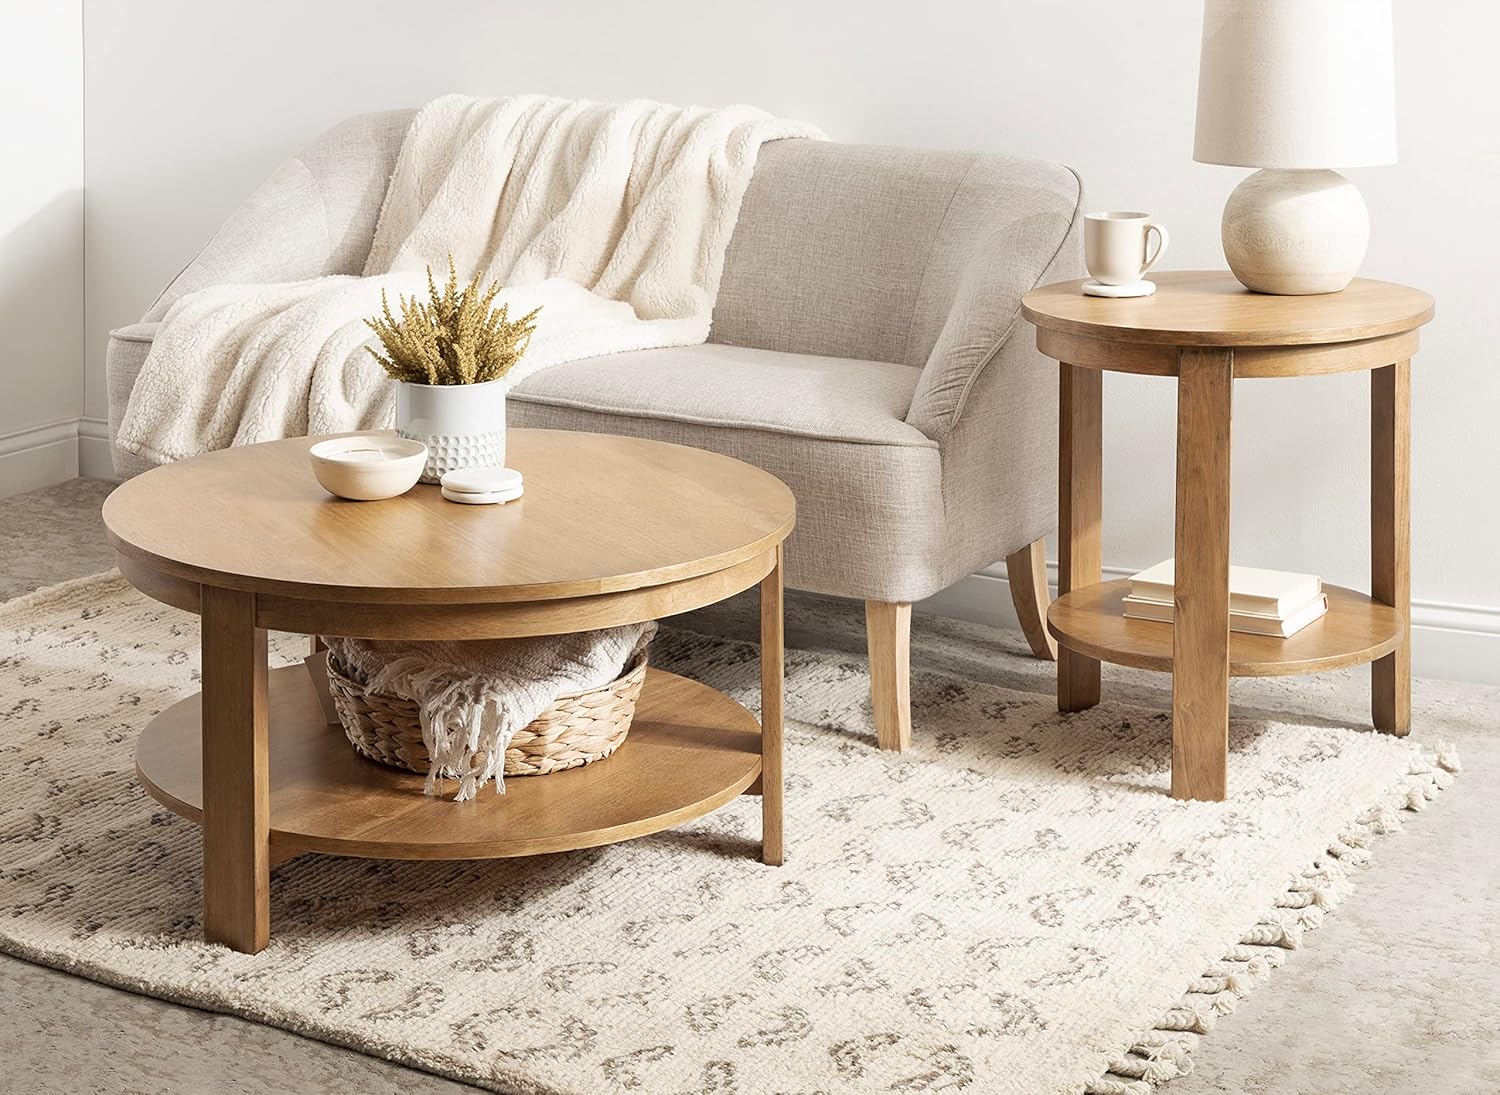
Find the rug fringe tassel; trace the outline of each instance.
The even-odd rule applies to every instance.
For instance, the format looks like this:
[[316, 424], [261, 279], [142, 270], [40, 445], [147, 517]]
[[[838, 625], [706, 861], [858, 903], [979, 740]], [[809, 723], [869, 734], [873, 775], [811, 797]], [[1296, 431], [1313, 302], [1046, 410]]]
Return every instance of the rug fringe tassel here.
[[1419, 812], [1453, 783], [1454, 775], [1462, 770], [1454, 745], [1440, 741], [1414, 761], [1405, 780], [1386, 801], [1364, 812], [1355, 822], [1339, 832], [1322, 856], [1289, 882], [1287, 889], [1276, 898], [1273, 908], [1211, 967], [1189, 985], [1182, 999], [1130, 1047], [1126, 1055], [1110, 1062], [1106, 1073], [1085, 1085], [1086, 1095], [1151, 1095], [1156, 1086], [1190, 1072], [1199, 1037], [1212, 1031], [1219, 1016], [1229, 1014], [1246, 995], [1285, 961], [1285, 952], [1301, 946], [1304, 932], [1321, 926], [1324, 916], [1353, 890], [1352, 870], [1369, 865], [1374, 838], [1400, 829], [1402, 811]]

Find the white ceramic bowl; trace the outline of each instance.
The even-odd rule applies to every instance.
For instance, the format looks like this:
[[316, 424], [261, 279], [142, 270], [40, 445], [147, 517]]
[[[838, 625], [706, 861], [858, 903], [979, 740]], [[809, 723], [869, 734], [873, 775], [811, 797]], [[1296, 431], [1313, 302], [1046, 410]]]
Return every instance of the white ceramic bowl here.
[[428, 451], [424, 443], [387, 434], [367, 434], [338, 437], [317, 443], [308, 450], [314, 476], [324, 488], [338, 497], [354, 500], [377, 500], [395, 497], [411, 489], [422, 475]]

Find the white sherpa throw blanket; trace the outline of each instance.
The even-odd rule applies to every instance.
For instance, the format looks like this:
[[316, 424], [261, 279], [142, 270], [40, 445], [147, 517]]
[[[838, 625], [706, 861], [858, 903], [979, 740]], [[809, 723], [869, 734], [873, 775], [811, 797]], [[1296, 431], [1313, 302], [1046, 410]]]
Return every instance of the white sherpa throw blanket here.
[[292, 436], [388, 427], [393, 421], [394, 387], [362, 347], [372, 339], [364, 320], [379, 313], [382, 295], [425, 293], [425, 268], [445, 271], [450, 252], [463, 278], [477, 271], [504, 283], [512, 316], [543, 306], [529, 351], [508, 379], [513, 383], [549, 365], [603, 354], [705, 342], [726, 250], [762, 142], [788, 137], [821, 137], [817, 129], [748, 107], [682, 108], [646, 101], [604, 104], [531, 95], [484, 101], [451, 94], [428, 103], [411, 122], [390, 180], [363, 277], [333, 276], [292, 283], [216, 286], [184, 296], [167, 312], [128, 401], [117, 440], [123, 450], [162, 463], [217, 449]]
[[330, 656], [346, 675], [364, 683], [366, 692], [395, 695], [418, 705], [423, 739], [431, 759], [424, 790], [432, 795], [439, 777], [460, 780], [456, 801], [470, 800], [492, 778], [499, 794], [504, 792], [504, 756], [512, 738], [542, 714], [560, 696], [601, 686], [615, 680], [645, 649], [656, 632], [655, 622], [564, 635], [490, 641], [384, 641], [327, 637]]

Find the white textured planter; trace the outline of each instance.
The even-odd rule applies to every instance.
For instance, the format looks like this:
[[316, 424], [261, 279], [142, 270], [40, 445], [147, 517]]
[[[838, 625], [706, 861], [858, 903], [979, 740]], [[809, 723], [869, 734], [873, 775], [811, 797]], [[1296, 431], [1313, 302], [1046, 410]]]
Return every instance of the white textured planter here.
[[499, 380], [480, 384], [464, 385], [431, 385], [397, 382], [396, 405], [396, 429], [400, 436], [421, 442], [428, 447], [428, 455], [421, 482], [436, 483], [448, 471], [470, 467], [503, 466], [505, 461], [505, 381]]
[[1223, 211], [1222, 242], [1228, 264], [1238, 280], [1248, 288], [1267, 294], [1300, 295], [1336, 292], [1346, 287], [1361, 266], [1370, 236], [1367, 208], [1356, 186], [1333, 170], [1263, 169], [1249, 176], [1233, 191]]

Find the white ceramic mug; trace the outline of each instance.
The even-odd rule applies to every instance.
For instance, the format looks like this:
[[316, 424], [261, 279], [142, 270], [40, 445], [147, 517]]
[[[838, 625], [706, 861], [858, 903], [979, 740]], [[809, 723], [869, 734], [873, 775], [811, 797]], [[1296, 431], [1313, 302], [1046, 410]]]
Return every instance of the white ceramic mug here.
[[[1087, 270], [1094, 280], [1104, 285], [1129, 285], [1139, 282], [1145, 274], [1167, 251], [1169, 237], [1165, 228], [1151, 221], [1148, 214], [1140, 212], [1101, 212], [1085, 214], [1085, 254]], [[1147, 243], [1150, 232], [1156, 232], [1158, 241], [1155, 251], [1147, 258]]]

